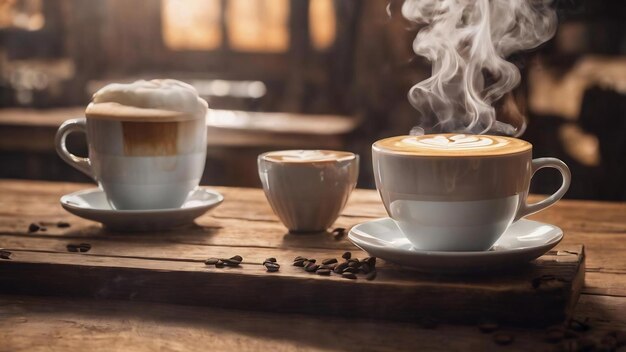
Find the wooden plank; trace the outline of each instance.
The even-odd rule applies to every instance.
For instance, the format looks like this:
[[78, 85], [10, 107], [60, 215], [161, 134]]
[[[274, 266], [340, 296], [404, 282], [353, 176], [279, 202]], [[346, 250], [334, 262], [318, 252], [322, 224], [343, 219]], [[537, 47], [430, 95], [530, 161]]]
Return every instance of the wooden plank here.
[[[568, 248], [569, 253], [548, 255], [516, 273], [473, 277], [443, 277], [420, 274], [381, 264], [376, 281], [346, 280], [336, 276], [322, 277], [284, 263], [279, 273], [266, 273], [260, 263], [244, 263], [241, 268], [219, 269], [205, 266], [200, 260], [192, 259], [144, 258], [124, 255], [123, 249], [114, 256], [99, 254], [93, 246], [94, 253], [82, 254], [27, 250], [13, 251], [11, 259], [0, 261], [0, 292], [18, 294], [37, 294], [147, 301], [281, 312], [338, 315], [416, 322], [427, 317], [443, 321], [471, 323], [487, 317], [498, 321], [519, 324], [541, 325], [563, 320], [573, 308], [584, 279], [584, 255], [581, 246]], [[534, 288], [533, 279], [550, 274], [557, 278]], [[276, 249], [258, 248], [257, 259], [275, 255]], [[324, 293], [324, 298], [316, 297], [316, 293]], [[524, 307], [518, 311], [511, 307]]]
[[[510, 346], [499, 346], [492, 341], [493, 334], [483, 334], [474, 326], [461, 326], [440, 324], [430, 329], [425, 329], [419, 325], [354, 319], [347, 317], [322, 317], [288, 314], [279, 314], [174, 305], [134, 302], [0, 295], [0, 339], [4, 351], [146, 351], [163, 350], [172, 351], [225, 350], [248, 351], [410, 351], [420, 350], [437, 351], [485, 350], [492, 351], [534, 351], [553, 350], [555, 345], [544, 341], [544, 330], [501, 327], [499, 331], [514, 334], [515, 340]], [[583, 335], [599, 341], [606, 331], [622, 328], [623, 316], [617, 313], [626, 309], [626, 298], [583, 296], [580, 303], [589, 308], [580, 312], [578, 318], [590, 318], [593, 328]]]

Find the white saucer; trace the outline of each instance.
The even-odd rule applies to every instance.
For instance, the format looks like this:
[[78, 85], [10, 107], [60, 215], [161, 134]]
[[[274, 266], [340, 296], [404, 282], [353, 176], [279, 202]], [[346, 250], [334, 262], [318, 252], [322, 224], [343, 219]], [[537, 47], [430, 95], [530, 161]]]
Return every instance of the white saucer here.
[[349, 239], [357, 246], [372, 255], [393, 263], [431, 273], [456, 273], [494, 271], [506, 267], [522, 265], [544, 254], [559, 243], [563, 237], [563, 231], [558, 227], [545, 223], [523, 219], [513, 223], [489, 251], [464, 252], [423, 251], [414, 247], [402, 233], [391, 218], [383, 218], [362, 223], [353, 227], [349, 233]]
[[220, 193], [199, 188], [191, 192], [188, 198], [181, 208], [145, 210], [113, 210], [106, 199], [104, 192], [98, 188], [94, 188], [65, 195], [61, 197], [60, 202], [64, 209], [77, 216], [102, 223], [108, 229], [119, 231], [154, 231], [163, 230], [177, 226], [191, 223], [196, 218], [222, 203], [224, 198]]

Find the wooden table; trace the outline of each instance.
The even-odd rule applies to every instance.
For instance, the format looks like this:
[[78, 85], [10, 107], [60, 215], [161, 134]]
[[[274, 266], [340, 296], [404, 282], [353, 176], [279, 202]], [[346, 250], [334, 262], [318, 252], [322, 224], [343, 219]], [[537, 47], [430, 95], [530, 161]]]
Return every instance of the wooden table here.
[[[482, 334], [475, 325], [421, 324], [353, 318], [348, 314], [335, 317], [237, 310], [143, 302], [78, 298], [48, 297], [44, 291], [33, 295], [8, 295], [10, 288], [0, 286], [0, 351], [72, 350], [169, 351], [202, 350], [269, 350], [273, 351], [312, 350], [551, 350], [561, 345], [544, 342], [544, 330], [501, 326], [499, 332], [515, 335], [515, 340], [508, 346], [497, 345], [493, 340], [494, 334]], [[107, 244], [128, 242], [129, 251], [154, 257], [176, 254], [201, 259], [208, 252], [245, 252], [253, 258], [255, 248], [260, 252], [271, 250], [291, 253], [302, 252], [340, 252], [348, 249], [360, 257], [364, 256], [346, 240], [335, 241], [329, 233], [307, 236], [288, 235], [271, 211], [259, 189], [216, 188], [227, 198], [223, 205], [197, 220], [198, 227], [192, 237], [172, 234], [136, 235], [111, 234], [99, 230], [99, 225], [74, 217], [63, 210], [57, 202], [60, 195], [90, 186], [82, 184], [55, 183], [0, 180], [0, 248], [50, 248], [42, 251], [62, 255], [60, 244], [72, 240]], [[593, 329], [583, 334], [599, 342], [610, 330], [626, 330], [626, 204], [579, 201], [562, 201], [557, 205], [531, 218], [552, 223], [564, 228], [566, 238], [556, 249], [584, 243], [586, 250], [586, 271], [585, 284], [574, 314], [575, 319], [588, 320]], [[386, 215], [375, 191], [357, 190], [335, 226], [348, 228], [357, 223]], [[27, 233], [28, 224], [40, 221], [47, 222], [68, 221], [71, 225], [70, 229], [48, 226], [47, 232]], [[250, 231], [225, 231], [216, 236], [214, 227], [225, 229], [244, 222]], [[154, 243], [156, 237], [170, 244], [166, 253], [156, 252]], [[92, 260], [111, 260], [105, 255], [98, 255], [95, 245]], [[216, 295], [228, 295], [229, 292], [207, 292], [207, 301]], [[254, 228], [272, 230], [255, 233]], [[254, 295], [270, 295], [272, 292], [259, 292]], [[319, 297], [324, 298], [324, 292], [318, 292]]]

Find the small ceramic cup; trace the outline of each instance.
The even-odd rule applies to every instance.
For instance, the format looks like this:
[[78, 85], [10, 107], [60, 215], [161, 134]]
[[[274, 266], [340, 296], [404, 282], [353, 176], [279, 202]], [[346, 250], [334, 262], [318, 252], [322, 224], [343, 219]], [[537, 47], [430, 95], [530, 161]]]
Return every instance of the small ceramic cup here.
[[349, 152], [322, 150], [288, 150], [270, 152], [259, 155], [258, 160], [258, 170], [265, 194], [273, 210], [290, 232], [316, 232], [323, 231], [329, 228], [339, 216], [357, 182], [359, 159], [358, 155]]

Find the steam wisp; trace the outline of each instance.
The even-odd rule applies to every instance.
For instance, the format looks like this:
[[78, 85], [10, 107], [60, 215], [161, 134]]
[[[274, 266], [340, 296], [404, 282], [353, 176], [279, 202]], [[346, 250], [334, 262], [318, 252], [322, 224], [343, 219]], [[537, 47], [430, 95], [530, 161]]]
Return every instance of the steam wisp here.
[[520, 73], [516, 66], [505, 59], [514, 52], [535, 48], [552, 37], [557, 29], [556, 13], [549, 0], [405, 0], [402, 7], [403, 16], [416, 23], [425, 25], [418, 33], [413, 44], [413, 49], [416, 54], [424, 57], [432, 63], [432, 73], [431, 77], [413, 86], [408, 95], [409, 101], [420, 113], [419, 125], [410, 132], [414, 134], [434, 132], [456, 132], [478, 134], [484, 133], [512, 135], [520, 135], [525, 129], [524, 118], [516, 125], [496, 120], [496, 110], [492, 105], [520, 83]]

